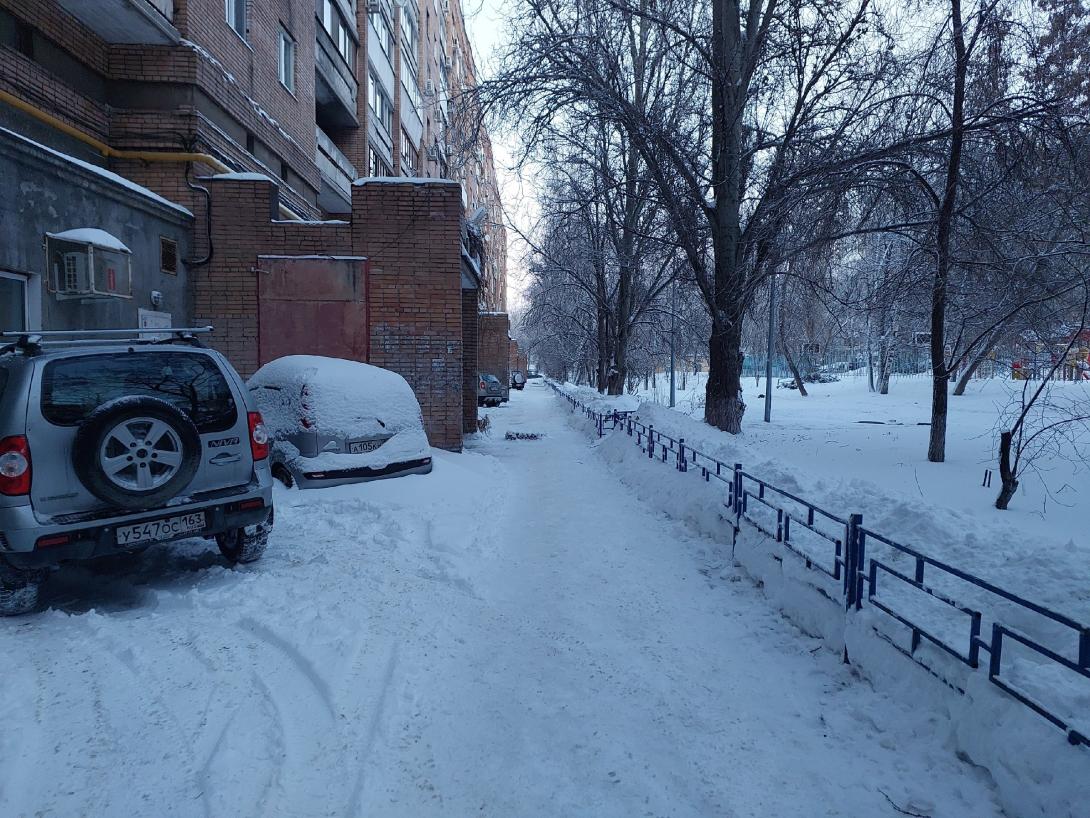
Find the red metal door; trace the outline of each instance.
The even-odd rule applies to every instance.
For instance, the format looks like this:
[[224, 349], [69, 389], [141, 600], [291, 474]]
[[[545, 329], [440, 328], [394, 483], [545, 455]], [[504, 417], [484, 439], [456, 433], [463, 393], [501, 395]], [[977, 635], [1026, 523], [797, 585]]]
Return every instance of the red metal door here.
[[290, 354], [312, 354], [367, 362], [369, 354], [369, 323], [366, 294], [366, 262], [363, 258], [333, 257], [267, 257], [259, 257], [258, 351], [260, 364]]

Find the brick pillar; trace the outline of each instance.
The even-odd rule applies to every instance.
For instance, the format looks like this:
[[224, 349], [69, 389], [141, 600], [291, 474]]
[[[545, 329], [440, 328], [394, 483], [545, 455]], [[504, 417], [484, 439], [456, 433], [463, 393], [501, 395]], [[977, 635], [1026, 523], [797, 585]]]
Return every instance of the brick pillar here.
[[510, 353], [509, 318], [506, 313], [482, 313], [479, 320], [478, 363], [481, 372], [494, 375], [506, 389], [509, 385], [510, 381], [509, 357]]
[[434, 446], [454, 450], [461, 450], [463, 422], [463, 336], [460, 245], [461, 197], [458, 183], [439, 180], [428, 182], [369, 182], [353, 187], [353, 251], [369, 259], [369, 299], [371, 323], [370, 363], [401, 373], [413, 388], [421, 404], [429, 439]]
[[463, 289], [462, 294], [463, 379], [463, 433], [474, 433], [477, 429], [477, 408], [478, 358], [477, 354], [478, 336], [478, 292], [474, 289]]

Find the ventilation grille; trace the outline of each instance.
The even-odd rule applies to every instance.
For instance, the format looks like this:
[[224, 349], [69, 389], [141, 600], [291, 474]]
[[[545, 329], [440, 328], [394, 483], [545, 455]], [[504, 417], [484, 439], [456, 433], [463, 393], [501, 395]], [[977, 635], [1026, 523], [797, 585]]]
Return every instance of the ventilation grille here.
[[177, 245], [176, 241], [163, 237], [160, 238], [161, 255], [161, 270], [166, 273], [173, 274], [177, 274], [178, 270], [178, 266]]

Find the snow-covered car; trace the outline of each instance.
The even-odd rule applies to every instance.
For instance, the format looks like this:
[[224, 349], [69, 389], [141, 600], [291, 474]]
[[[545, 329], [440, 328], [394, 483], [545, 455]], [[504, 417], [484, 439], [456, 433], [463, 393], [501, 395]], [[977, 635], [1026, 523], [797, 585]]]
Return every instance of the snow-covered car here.
[[519, 370], [514, 370], [511, 374], [511, 387], [517, 390], [522, 390], [526, 383], [526, 378], [523, 372]]
[[360, 362], [317, 356], [296, 355], [279, 358], [261, 367], [247, 382], [252, 400], [261, 410], [272, 441], [272, 475], [289, 487], [317, 488], [413, 474], [426, 474], [432, 470], [432, 458], [417, 398], [404, 378], [393, 372]]

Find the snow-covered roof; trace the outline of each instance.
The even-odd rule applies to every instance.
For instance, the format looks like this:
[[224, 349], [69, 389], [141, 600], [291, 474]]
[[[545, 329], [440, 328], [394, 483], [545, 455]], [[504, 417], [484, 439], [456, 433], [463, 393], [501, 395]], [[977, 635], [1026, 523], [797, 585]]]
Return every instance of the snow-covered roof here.
[[165, 206], [192, 217], [193, 213], [183, 206], [173, 202], [128, 179], [99, 166], [81, 160], [69, 155], [45, 146], [18, 133], [5, 128], [0, 128], [1, 131], [58, 158], [82, 168], [96, 175]]
[[357, 436], [390, 432], [405, 428], [422, 427], [420, 406], [411, 387], [400, 374], [357, 361], [310, 355], [291, 355], [274, 360], [261, 367], [248, 381], [248, 387], [274, 387], [280, 391], [280, 402], [274, 403], [262, 402], [266, 422], [275, 430], [294, 430], [305, 416], [323, 433]]
[[215, 174], [210, 178], [220, 180], [251, 181], [262, 181], [276, 184], [275, 180], [266, 174], [255, 172], [227, 172]]
[[51, 238], [75, 243], [90, 244], [103, 249], [126, 253], [131, 253], [130, 249], [119, 239], [108, 232], [98, 228], [75, 228], [56, 233], [46, 233]]
[[356, 179], [353, 183], [354, 186], [362, 186], [368, 184], [380, 183], [387, 184], [404, 184], [423, 185], [434, 184], [454, 186], [460, 184], [454, 180], [439, 178], [395, 176], [388, 177], [363, 177]]

